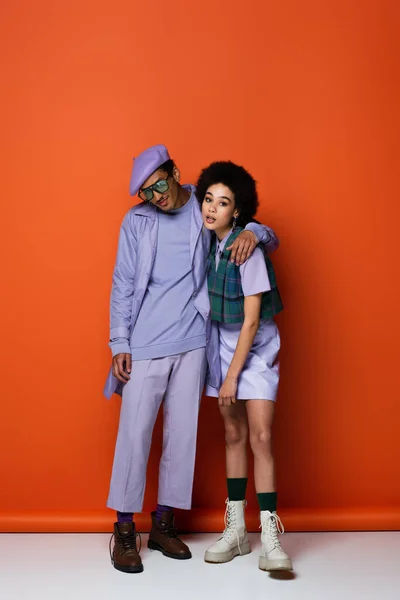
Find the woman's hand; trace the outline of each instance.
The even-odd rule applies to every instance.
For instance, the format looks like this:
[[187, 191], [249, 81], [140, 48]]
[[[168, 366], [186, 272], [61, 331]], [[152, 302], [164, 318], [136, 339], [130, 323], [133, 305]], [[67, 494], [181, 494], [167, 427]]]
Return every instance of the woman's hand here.
[[227, 376], [224, 381], [220, 389], [219, 395], [218, 402], [220, 406], [229, 406], [236, 402], [237, 384], [238, 386], [237, 379], [233, 377]]

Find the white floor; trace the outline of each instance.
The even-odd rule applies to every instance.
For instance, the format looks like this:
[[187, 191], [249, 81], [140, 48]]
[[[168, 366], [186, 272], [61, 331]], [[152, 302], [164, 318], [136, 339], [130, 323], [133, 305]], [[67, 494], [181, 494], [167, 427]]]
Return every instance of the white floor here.
[[0, 600], [138, 600], [198, 600], [259, 600], [400, 600], [400, 532], [343, 533], [288, 533], [283, 536], [282, 545], [292, 558], [295, 570], [294, 574], [280, 573], [273, 575], [258, 570], [259, 534], [250, 534], [253, 551], [250, 555], [235, 558], [232, 562], [222, 565], [210, 565], [203, 562], [204, 551], [216, 538], [216, 534], [195, 534], [181, 537], [191, 546], [193, 559], [185, 561], [172, 560], [147, 549], [147, 534], [143, 534], [141, 554], [145, 571], [140, 574], [127, 574], [116, 571], [110, 564], [108, 550], [109, 534], [0, 534]]

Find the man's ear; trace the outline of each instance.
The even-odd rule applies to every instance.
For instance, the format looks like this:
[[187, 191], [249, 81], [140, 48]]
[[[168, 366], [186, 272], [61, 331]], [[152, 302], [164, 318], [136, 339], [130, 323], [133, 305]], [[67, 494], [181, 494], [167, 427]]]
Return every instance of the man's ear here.
[[178, 168], [174, 165], [172, 175], [176, 182], [179, 183], [180, 181], [180, 172]]

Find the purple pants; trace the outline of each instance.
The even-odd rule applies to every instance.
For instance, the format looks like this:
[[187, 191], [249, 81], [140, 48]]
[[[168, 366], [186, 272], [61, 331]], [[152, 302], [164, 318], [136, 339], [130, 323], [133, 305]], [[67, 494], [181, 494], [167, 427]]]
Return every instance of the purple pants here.
[[163, 358], [133, 361], [130, 381], [124, 386], [117, 439], [109, 494], [107, 506], [121, 512], [142, 512], [147, 466], [150, 449], [153, 429], [161, 403], [164, 401], [163, 447], [159, 470], [158, 503], [182, 509], [190, 509], [191, 503], [196, 446], [199, 407], [207, 368], [205, 348], [200, 348], [192, 351]]

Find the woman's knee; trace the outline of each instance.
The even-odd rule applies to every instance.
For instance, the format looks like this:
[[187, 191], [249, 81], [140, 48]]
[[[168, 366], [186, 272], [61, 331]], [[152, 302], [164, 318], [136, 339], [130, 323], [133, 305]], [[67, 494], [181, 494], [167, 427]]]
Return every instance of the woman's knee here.
[[266, 429], [267, 430], [261, 430], [254, 432], [250, 432], [250, 443], [253, 453], [256, 454], [260, 453], [264, 454], [268, 454], [272, 452], [272, 440], [271, 431]]
[[230, 420], [225, 422], [225, 440], [227, 445], [233, 445], [246, 444], [247, 440], [247, 428], [244, 424], [237, 420]]

